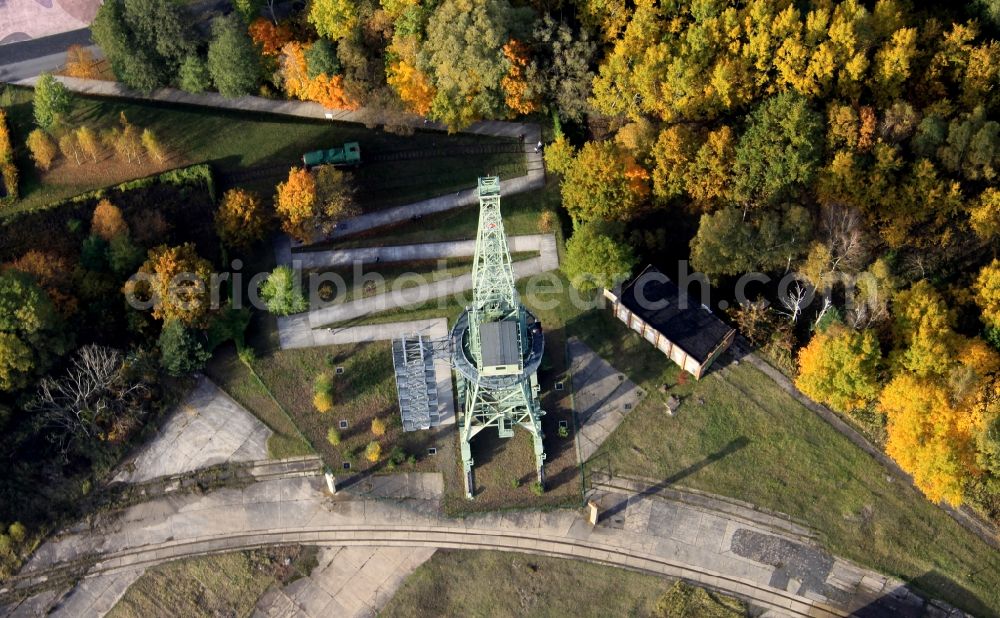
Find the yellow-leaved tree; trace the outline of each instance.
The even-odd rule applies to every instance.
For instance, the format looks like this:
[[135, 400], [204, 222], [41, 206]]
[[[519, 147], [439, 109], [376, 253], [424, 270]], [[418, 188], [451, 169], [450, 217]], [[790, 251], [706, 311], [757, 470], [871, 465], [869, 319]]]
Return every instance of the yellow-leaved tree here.
[[98, 202], [93, 214], [91, 224], [91, 233], [109, 242], [117, 236], [129, 233], [129, 229], [127, 224], [120, 209], [105, 198]]
[[975, 299], [982, 312], [982, 320], [988, 326], [995, 329], [1000, 328], [1000, 260], [995, 259], [990, 263], [982, 268], [974, 284]]
[[267, 231], [268, 225], [268, 218], [260, 197], [255, 193], [239, 188], [227, 190], [215, 215], [215, 222], [216, 230], [221, 240], [228, 246], [245, 249], [262, 239]]
[[835, 324], [813, 336], [808, 345], [799, 352], [796, 385], [804, 394], [841, 412], [848, 412], [866, 407], [879, 397], [879, 385], [878, 376], [881, 354], [878, 341], [874, 331], [856, 331], [839, 324]]
[[209, 287], [212, 271], [211, 263], [197, 255], [194, 244], [189, 243], [178, 246], [161, 245], [150, 250], [147, 259], [136, 274], [127, 281], [123, 289], [127, 299], [151, 305], [153, 318], [165, 321], [178, 320], [188, 327], [205, 328], [208, 324], [209, 318], [214, 309], [211, 303], [211, 291]]

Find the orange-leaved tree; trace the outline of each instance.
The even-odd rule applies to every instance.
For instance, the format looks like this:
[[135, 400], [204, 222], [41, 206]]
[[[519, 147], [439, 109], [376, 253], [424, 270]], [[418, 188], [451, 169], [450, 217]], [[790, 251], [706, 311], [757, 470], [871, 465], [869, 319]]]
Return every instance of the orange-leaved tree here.
[[102, 199], [96, 206], [92, 217], [91, 226], [91, 233], [102, 238], [107, 241], [110, 241], [117, 236], [129, 233], [129, 228], [125, 221], [121, 210], [107, 199]]
[[209, 262], [199, 256], [193, 243], [177, 246], [162, 245], [149, 250], [147, 259], [136, 274], [126, 282], [123, 290], [129, 300], [150, 304], [154, 318], [162, 321], [179, 320], [188, 327], [205, 328], [212, 312], [210, 282], [213, 268]]
[[258, 17], [248, 26], [248, 32], [253, 42], [257, 45], [264, 56], [276, 56], [280, 54], [284, 46], [293, 40], [293, 34], [290, 27], [284, 23], [276, 25], [270, 20], [263, 17]]
[[255, 193], [239, 188], [229, 189], [224, 195], [215, 217], [216, 230], [219, 236], [226, 245], [239, 248], [246, 248], [263, 238], [268, 226], [268, 218], [260, 197]]
[[873, 331], [858, 332], [836, 323], [814, 335], [807, 346], [800, 351], [798, 359], [798, 373], [795, 384], [804, 394], [841, 412], [847, 412], [863, 408], [877, 399], [879, 392], [878, 374], [881, 354], [877, 337]]
[[524, 43], [512, 38], [503, 46], [502, 51], [508, 63], [507, 73], [501, 80], [501, 86], [505, 95], [505, 102], [514, 114], [529, 114], [539, 109], [537, 93], [532, 92], [526, 77], [526, 69], [529, 63], [529, 49]]
[[19, 258], [7, 264], [0, 270], [11, 269], [19, 271], [32, 276], [45, 291], [57, 309], [65, 318], [76, 312], [78, 305], [77, 298], [66, 292], [70, 287], [73, 270], [71, 263], [65, 258], [54, 253], [31, 249]]
[[289, 95], [304, 100], [316, 101], [325, 107], [333, 109], [357, 109], [359, 104], [349, 96], [344, 89], [343, 77], [339, 75], [333, 76], [322, 73], [313, 78], [309, 77], [308, 68], [305, 53], [309, 46], [297, 42], [290, 42], [283, 47], [282, 71], [285, 91]]
[[58, 150], [57, 146], [45, 131], [41, 129], [35, 129], [28, 134], [27, 143], [31, 156], [37, 167], [43, 171], [47, 171], [58, 154]]
[[315, 222], [317, 195], [317, 187], [315, 177], [307, 169], [295, 167], [291, 169], [287, 180], [277, 186], [277, 191], [275, 199], [275, 207], [281, 223], [282, 230], [302, 242], [311, 242], [315, 233]]

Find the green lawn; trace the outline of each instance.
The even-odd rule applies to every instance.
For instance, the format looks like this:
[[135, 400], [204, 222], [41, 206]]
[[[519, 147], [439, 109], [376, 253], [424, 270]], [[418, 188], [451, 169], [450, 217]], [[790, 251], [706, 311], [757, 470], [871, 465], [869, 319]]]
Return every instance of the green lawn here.
[[[60, 199], [150, 173], [158, 169], [205, 161], [210, 162], [226, 188], [228, 177], [254, 167], [254, 173], [236, 177], [235, 183], [258, 191], [270, 198], [276, 183], [286, 177], [288, 168], [299, 163], [304, 151], [336, 146], [348, 141], [359, 141], [363, 158], [403, 150], [435, 150], [448, 147], [502, 142], [511, 140], [473, 135], [420, 131], [410, 136], [396, 135], [358, 125], [253, 113], [244, 113], [196, 107], [77, 96], [65, 124], [72, 128], [85, 124], [97, 129], [113, 126], [123, 112], [136, 127], [152, 129], [168, 149], [168, 161], [155, 166], [152, 161], [137, 167], [122, 166], [113, 158], [80, 166], [63, 161], [42, 177], [36, 171], [23, 145], [28, 132], [34, 127], [31, 108], [32, 90], [10, 88], [9, 119], [15, 145], [19, 147], [17, 161], [21, 174], [21, 200], [4, 211], [8, 212], [41, 207]], [[524, 157], [517, 153], [434, 156], [391, 162], [367, 162], [355, 170], [360, 202], [365, 209], [380, 208], [474, 186], [477, 176], [491, 170], [509, 177], [525, 174]]]
[[704, 618], [733, 618], [747, 615], [746, 608], [738, 601], [683, 584], [674, 585], [662, 578], [621, 569], [559, 558], [493, 551], [462, 551], [440, 550], [408, 577], [381, 614], [387, 618], [438, 616], [496, 617], [645, 616]]
[[[801, 519], [819, 531], [827, 548], [832, 552], [911, 582], [918, 588], [981, 616], [1000, 613], [1000, 554], [969, 533], [910, 486], [892, 479], [888, 471], [747, 362], [726, 368], [718, 367], [702, 380], [678, 385], [678, 371], [668, 360], [604, 311], [588, 313], [570, 322], [569, 330], [645, 389], [649, 397], [630, 414], [588, 465], [608, 469], [616, 473], [670, 481], [675, 484], [735, 497]], [[658, 388], [667, 383], [684, 401], [674, 418], [664, 414], [666, 396]]]
[[259, 598], [272, 585], [282, 585], [310, 573], [316, 564], [316, 548], [289, 546], [186, 559], [153, 567], [137, 579], [107, 615], [110, 618], [145, 618], [182, 616], [189, 617], [250, 616]]
[[[477, 204], [422, 218], [417, 225], [410, 222], [387, 230], [381, 230], [365, 235], [328, 243], [338, 248], [364, 247], [374, 245], [397, 245], [476, 238], [479, 212]], [[548, 182], [542, 190], [501, 197], [501, 207], [506, 235], [510, 236], [540, 233], [539, 220], [541, 213], [547, 210], [559, 212], [561, 201], [558, 182]], [[562, 229], [551, 230], [561, 237]], [[476, 186], [474, 178], [466, 189]]]

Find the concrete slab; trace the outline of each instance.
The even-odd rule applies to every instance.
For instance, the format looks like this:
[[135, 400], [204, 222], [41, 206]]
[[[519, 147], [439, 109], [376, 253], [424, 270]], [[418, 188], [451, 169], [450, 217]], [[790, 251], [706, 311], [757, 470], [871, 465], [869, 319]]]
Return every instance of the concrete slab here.
[[572, 377], [574, 411], [577, 416], [577, 432], [578, 458], [581, 463], [590, 459], [603, 443], [624, 419], [626, 414], [637, 405], [644, 395], [637, 386], [578, 339], [570, 338], [567, 345], [571, 363], [570, 370]]
[[148, 481], [160, 477], [174, 475], [228, 462], [264, 460], [268, 458], [266, 443], [272, 432], [256, 418], [233, 400], [207, 378], [202, 377], [195, 388], [176, 409], [154, 439], [141, 448], [131, 461], [125, 464], [114, 480], [132, 483]]

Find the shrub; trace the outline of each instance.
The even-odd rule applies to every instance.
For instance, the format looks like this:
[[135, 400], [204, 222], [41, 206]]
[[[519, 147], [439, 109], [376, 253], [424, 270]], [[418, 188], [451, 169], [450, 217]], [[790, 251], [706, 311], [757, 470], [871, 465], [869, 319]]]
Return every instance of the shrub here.
[[315, 378], [313, 388], [315, 394], [320, 392], [332, 394], [333, 390], [333, 381], [332, 376], [328, 373], [324, 372], [321, 373]]
[[519, 478], [513, 478], [511, 482], [511, 487], [515, 489], [519, 488], [521, 486], [521, 482]]
[[374, 418], [371, 423], [371, 432], [374, 436], [379, 437], [383, 436], [386, 432], [386, 427], [384, 421], [378, 418]]
[[27, 534], [26, 527], [20, 522], [13, 522], [8, 529], [8, 533], [11, 539], [17, 544], [21, 544], [25, 541]]
[[253, 348], [246, 346], [242, 346], [238, 351], [238, 357], [241, 362], [248, 367], [251, 368], [256, 359], [256, 356]]
[[557, 432], [559, 437], [562, 438], [566, 438], [570, 435], [569, 434], [568, 428], [563, 426], [559, 426]]
[[395, 465], [400, 465], [407, 461], [407, 456], [404, 450], [400, 446], [395, 446], [390, 453], [388, 458], [390, 462]]
[[365, 456], [368, 461], [372, 463], [376, 462], [380, 459], [381, 455], [381, 445], [377, 442], [373, 441], [368, 444], [365, 450]]
[[551, 233], [554, 229], [556, 220], [555, 213], [549, 210], [545, 210], [539, 217], [538, 226], [539, 231], [546, 233]]
[[319, 413], [324, 414], [332, 410], [333, 404], [332, 395], [327, 392], [316, 392], [313, 399], [313, 404], [315, 408]]
[[191, 93], [200, 93], [210, 88], [212, 84], [210, 75], [205, 62], [196, 54], [192, 54], [187, 57], [180, 66], [179, 73], [179, 85], [181, 89]]
[[544, 488], [541, 483], [536, 481], [536, 482], [532, 484], [531, 489], [532, 493], [533, 493], [537, 496], [542, 496], [544, 493]]
[[337, 446], [341, 444], [341, 436], [339, 430], [335, 427], [331, 426], [328, 430], [327, 435], [327, 440], [329, 444], [333, 446]]

